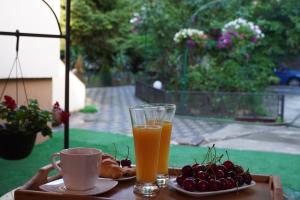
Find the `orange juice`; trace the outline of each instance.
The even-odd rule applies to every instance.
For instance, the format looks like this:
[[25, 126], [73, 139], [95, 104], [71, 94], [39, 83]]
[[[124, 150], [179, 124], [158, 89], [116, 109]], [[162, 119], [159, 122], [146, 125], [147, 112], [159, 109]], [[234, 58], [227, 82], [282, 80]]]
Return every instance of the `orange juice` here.
[[163, 124], [161, 136], [160, 148], [159, 155], [158, 170], [158, 174], [168, 174], [168, 169], [169, 155], [170, 143], [172, 127], [172, 123], [170, 122], [165, 121]]
[[141, 183], [154, 183], [156, 180], [158, 162], [160, 142], [161, 136], [161, 126], [151, 125], [153, 126], [139, 126], [133, 127], [133, 131], [135, 150], [136, 161], [136, 165], [137, 181]]

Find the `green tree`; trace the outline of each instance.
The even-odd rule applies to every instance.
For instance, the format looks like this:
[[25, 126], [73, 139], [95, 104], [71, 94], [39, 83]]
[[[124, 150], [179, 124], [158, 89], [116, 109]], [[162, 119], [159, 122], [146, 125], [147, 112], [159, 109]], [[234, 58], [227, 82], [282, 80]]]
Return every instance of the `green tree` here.
[[107, 66], [111, 67], [112, 65], [113, 56], [119, 51], [119, 45], [125, 41], [130, 28], [128, 22], [131, 14], [128, 9], [129, 1], [125, 0], [119, 0], [121, 1], [113, 0], [73, 0], [71, 3], [71, 11], [72, 45], [78, 48], [81, 53], [86, 56], [87, 60], [100, 66]]

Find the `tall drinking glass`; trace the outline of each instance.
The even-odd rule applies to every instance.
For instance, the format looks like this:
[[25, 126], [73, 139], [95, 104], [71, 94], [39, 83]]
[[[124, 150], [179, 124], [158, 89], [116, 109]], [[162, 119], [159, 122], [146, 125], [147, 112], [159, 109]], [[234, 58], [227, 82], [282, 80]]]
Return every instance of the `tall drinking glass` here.
[[165, 112], [165, 108], [162, 106], [137, 106], [129, 108], [131, 119], [135, 150], [136, 165], [137, 181], [134, 187], [134, 192], [149, 197], [153, 196], [157, 193], [159, 189], [156, 183], [157, 170], [158, 164], [160, 143], [161, 137], [162, 126], [162, 122]]
[[170, 144], [172, 128], [172, 124], [176, 109], [176, 105], [174, 104], [155, 104], [153, 105], [160, 106], [164, 106], [165, 108], [165, 113], [163, 121], [161, 137], [160, 148], [159, 155], [158, 168], [157, 183], [159, 187], [165, 187], [167, 186], [167, 182], [169, 178], [168, 172], [169, 162], [169, 156]]

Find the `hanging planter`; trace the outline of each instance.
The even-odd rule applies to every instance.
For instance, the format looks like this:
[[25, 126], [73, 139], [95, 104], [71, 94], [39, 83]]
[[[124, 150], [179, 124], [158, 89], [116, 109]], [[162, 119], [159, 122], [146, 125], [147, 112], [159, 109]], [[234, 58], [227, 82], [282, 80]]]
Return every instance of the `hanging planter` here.
[[29, 100], [28, 106], [18, 106], [13, 98], [9, 96], [4, 96], [4, 101], [0, 103], [0, 121], [1, 119], [0, 128], [0, 155], [2, 158], [11, 160], [22, 159], [30, 154], [34, 145], [37, 133], [40, 132], [45, 136], [52, 136], [52, 132], [51, 127], [47, 125], [52, 121], [52, 113], [48, 111], [40, 109], [38, 104], [36, 100]]
[[6, 130], [2, 130], [1, 132], [0, 130], [0, 155], [3, 159], [12, 160], [17, 160], [22, 159], [28, 156], [32, 151], [35, 141], [37, 133], [28, 133], [19, 131], [11, 132], [10, 132]]
[[[49, 112], [50, 111], [40, 109], [37, 100], [28, 99], [24, 80], [18, 55], [19, 45], [19, 36], [17, 36], [16, 56], [9, 74], [6, 80], [0, 96], [0, 101], [4, 95], [4, 101], [0, 102], [0, 157], [5, 159], [14, 160], [22, 159], [28, 156], [32, 152], [37, 134], [41, 132], [43, 136], [52, 136], [52, 130], [50, 126], [53, 118], [56, 124], [66, 123], [68, 121], [69, 113], [62, 110], [57, 101], [53, 108], [53, 113]], [[15, 67], [16, 74], [16, 100], [9, 96], [4, 94], [5, 91], [12, 72]], [[19, 94], [18, 73], [20, 73], [27, 105], [18, 105]]]
[[62, 110], [57, 102], [54, 104], [52, 113], [46, 110], [40, 109], [37, 100], [29, 100], [28, 106], [23, 106], [25, 105], [18, 106], [13, 98], [9, 96], [4, 96], [4, 101], [0, 103], [0, 157], [4, 159], [12, 160], [16, 160], [25, 158], [32, 152], [37, 134], [41, 132], [43, 136], [47, 136], [52, 137], [52, 130], [50, 126], [51, 122], [59, 125], [67, 122], [69, 117], [69, 113]]

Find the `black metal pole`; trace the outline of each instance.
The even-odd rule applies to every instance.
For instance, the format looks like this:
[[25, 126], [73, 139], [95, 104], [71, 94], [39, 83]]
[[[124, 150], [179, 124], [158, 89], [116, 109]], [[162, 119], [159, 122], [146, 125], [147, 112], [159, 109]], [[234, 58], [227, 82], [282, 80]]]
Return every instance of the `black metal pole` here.
[[[66, 0], [66, 34], [65, 53], [65, 66], [66, 64], [65, 71], [65, 111], [68, 112], [69, 112], [69, 80], [70, 62], [70, 13], [70, 0]], [[64, 149], [69, 148], [69, 121], [68, 119], [64, 126]]]
[[47, 34], [31, 33], [16, 32], [12, 32], [0, 31], [0, 35], [7, 36], [18, 36], [33, 37], [51, 38], [64, 38], [67, 37], [63, 35]]
[[281, 101], [280, 112], [280, 116], [283, 123], [284, 121], [284, 114], [285, 100], [285, 96], [283, 93], [281, 96], [281, 100], [280, 103]]

